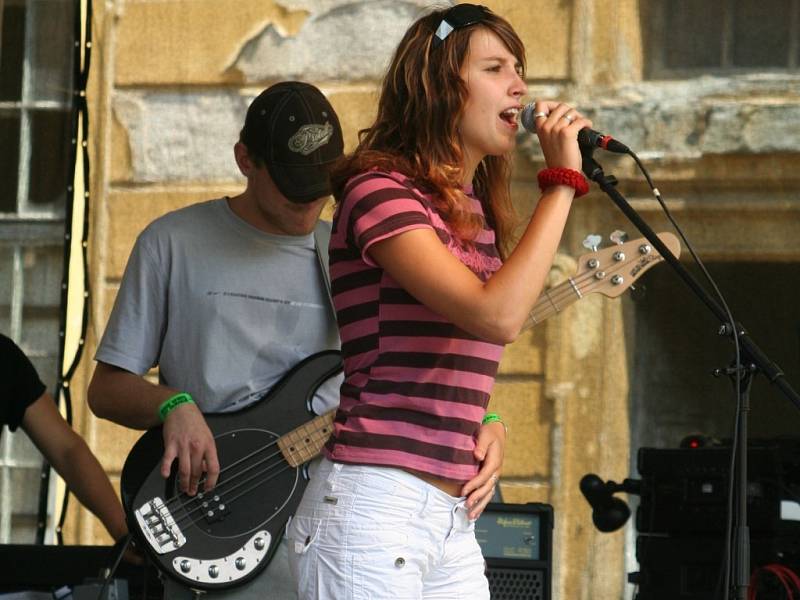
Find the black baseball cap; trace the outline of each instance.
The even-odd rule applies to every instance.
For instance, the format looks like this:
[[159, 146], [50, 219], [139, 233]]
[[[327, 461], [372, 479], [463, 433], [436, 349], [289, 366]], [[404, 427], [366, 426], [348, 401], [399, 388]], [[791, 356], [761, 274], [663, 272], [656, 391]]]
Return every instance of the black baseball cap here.
[[254, 158], [262, 160], [275, 184], [286, 198], [296, 203], [306, 203], [331, 194], [329, 171], [332, 164], [343, 155], [343, 140], [340, 123], [334, 109], [321, 91], [314, 86], [303, 82], [289, 81], [276, 84], [263, 91], [249, 106], [240, 139]]

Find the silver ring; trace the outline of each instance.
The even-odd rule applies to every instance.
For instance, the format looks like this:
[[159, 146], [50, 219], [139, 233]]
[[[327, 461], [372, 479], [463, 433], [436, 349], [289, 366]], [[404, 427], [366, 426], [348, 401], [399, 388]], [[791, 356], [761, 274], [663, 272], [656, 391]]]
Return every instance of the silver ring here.
[[549, 114], [549, 113], [544, 111], [541, 111], [533, 113], [533, 118], [535, 119], [540, 117], [544, 117], [546, 118]]
[[491, 482], [492, 480], [493, 485], [497, 483], [498, 478], [496, 474], [493, 474], [490, 478]]
[[571, 124], [575, 118], [566, 113], [563, 117], [565, 119]]

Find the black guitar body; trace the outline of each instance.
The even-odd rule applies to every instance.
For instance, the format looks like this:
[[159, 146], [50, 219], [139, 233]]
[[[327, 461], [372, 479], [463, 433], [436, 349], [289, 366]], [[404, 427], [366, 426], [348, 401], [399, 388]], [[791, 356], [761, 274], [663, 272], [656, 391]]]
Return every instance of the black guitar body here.
[[324, 351], [307, 358], [296, 366], [258, 402], [237, 412], [205, 415], [216, 442], [220, 466], [220, 477], [214, 490], [190, 498], [178, 489], [176, 461], [169, 479], [159, 475], [164, 448], [161, 426], [148, 430], [135, 444], [126, 460], [121, 477], [121, 495], [129, 526], [139, 545], [165, 574], [189, 587], [206, 590], [234, 587], [252, 579], [268, 564], [281, 540], [286, 522], [296, 509], [307, 483], [303, 467], [291, 467], [276, 444], [279, 438], [312, 419], [311, 401], [317, 388], [326, 380], [342, 370], [341, 356], [338, 351]]

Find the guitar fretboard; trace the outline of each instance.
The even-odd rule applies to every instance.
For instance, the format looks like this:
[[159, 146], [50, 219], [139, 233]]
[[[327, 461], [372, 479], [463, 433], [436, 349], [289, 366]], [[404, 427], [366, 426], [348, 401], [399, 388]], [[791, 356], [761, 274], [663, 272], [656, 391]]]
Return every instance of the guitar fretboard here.
[[544, 290], [531, 311], [522, 329], [527, 329], [560, 312], [564, 308], [575, 302], [584, 295], [579, 288], [573, 279], [569, 278], [567, 281], [560, 284], [549, 290]]
[[331, 411], [323, 415], [319, 416], [284, 435], [278, 441], [278, 446], [287, 462], [293, 467], [297, 467], [307, 462], [318, 455], [332, 433], [335, 411]]

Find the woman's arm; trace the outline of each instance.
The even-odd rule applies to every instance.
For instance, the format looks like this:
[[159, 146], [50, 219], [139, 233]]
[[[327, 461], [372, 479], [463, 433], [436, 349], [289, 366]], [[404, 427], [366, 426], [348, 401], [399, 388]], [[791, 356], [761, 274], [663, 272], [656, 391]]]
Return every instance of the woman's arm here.
[[419, 229], [408, 231], [375, 243], [368, 251], [372, 259], [384, 269], [398, 284], [422, 303], [463, 329], [483, 339], [497, 343], [509, 343], [516, 338], [541, 291], [553, 260], [571, 206], [573, 189], [558, 187], [550, 190], [542, 196], [534, 214], [520, 242], [501, 268], [484, 283], [445, 248], [433, 230]]
[[[542, 290], [559, 244], [574, 197], [574, 189], [566, 186], [553, 186], [543, 193], [518, 244], [501, 268], [484, 283], [444, 247], [431, 229], [414, 229], [374, 243], [367, 252], [395, 281], [419, 301], [468, 332], [492, 342], [507, 343], [516, 339]], [[549, 166], [580, 169], [582, 159], [577, 143], [577, 133], [581, 128], [591, 126], [591, 122], [581, 117], [569, 121], [562, 116], [572, 109], [565, 105], [539, 102], [536, 111], [548, 112], [549, 116], [538, 120], [540, 142]]]

